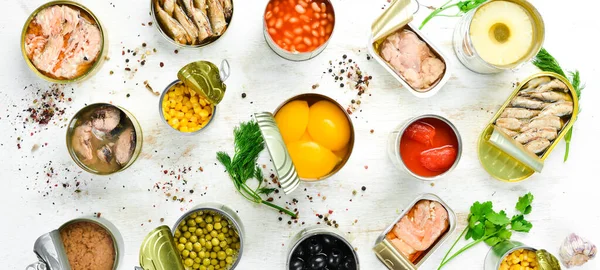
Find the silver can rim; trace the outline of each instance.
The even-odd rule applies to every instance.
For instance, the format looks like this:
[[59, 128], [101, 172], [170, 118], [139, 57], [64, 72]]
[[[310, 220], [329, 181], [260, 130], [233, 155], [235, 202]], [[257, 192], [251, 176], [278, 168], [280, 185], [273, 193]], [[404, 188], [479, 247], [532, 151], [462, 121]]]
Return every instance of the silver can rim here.
[[286, 263], [286, 269], [289, 269], [292, 256], [297, 247], [307, 239], [307, 238], [318, 235], [327, 235], [335, 237], [339, 240], [343, 242], [352, 252], [356, 265], [356, 270], [360, 270], [360, 264], [358, 255], [350, 243], [345, 237], [343, 233], [337, 229], [332, 228], [324, 225], [315, 225], [304, 229], [295, 234], [292, 238], [293, 243], [290, 247], [287, 258]]
[[163, 123], [171, 130], [177, 132], [175, 133], [181, 134], [187, 136], [192, 136], [202, 132], [203, 131], [210, 125], [215, 117], [217, 109], [217, 105], [215, 104], [211, 104], [213, 109], [212, 108], [212, 113], [206, 125], [198, 130], [193, 132], [184, 132], [176, 129], [171, 126], [165, 118], [162, 107], [165, 95], [166, 95], [171, 88], [180, 82], [182, 82], [178, 79], [176, 79], [176, 80], [169, 84], [163, 91], [160, 96], [159, 101], [159, 114]]
[[[537, 249], [526, 245], [520, 242], [511, 240], [507, 240], [511, 243], [515, 245], [515, 246], [511, 248], [502, 254], [502, 256], [496, 256], [494, 253], [494, 247], [490, 247], [490, 248], [484, 260], [484, 262], [486, 262], [490, 256], [495, 256], [498, 258], [498, 262], [493, 265], [495, 265], [495, 269], [499, 269], [500, 266], [502, 262], [506, 257], [512, 253], [517, 250], [523, 249], [532, 251], [536, 252], [538, 250]], [[485, 265], [484, 263], [484, 267], [485, 269]]]

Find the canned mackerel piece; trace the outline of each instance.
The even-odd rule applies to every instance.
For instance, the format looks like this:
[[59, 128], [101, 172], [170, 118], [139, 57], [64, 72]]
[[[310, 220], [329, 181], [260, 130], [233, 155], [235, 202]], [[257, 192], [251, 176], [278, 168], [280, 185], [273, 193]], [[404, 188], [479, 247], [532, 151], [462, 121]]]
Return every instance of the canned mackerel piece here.
[[270, 0], [266, 7], [263, 19], [263, 33], [268, 46], [277, 54], [286, 59], [294, 61], [301, 61], [311, 59], [321, 53], [327, 46], [335, 28], [335, 14], [333, 6], [330, 0], [314, 0], [310, 3], [304, 0]]
[[143, 136], [141, 126], [133, 114], [122, 107], [106, 103], [94, 103], [86, 106], [76, 113], [70, 121], [66, 133], [66, 146], [71, 157], [77, 165], [87, 172], [99, 175], [108, 175], [125, 170], [135, 162], [141, 152], [143, 143]]
[[286, 263], [286, 270], [321, 269], [335, 269], [356, 270], [360, 269], [359, 259], [357, 253], [341, 231], [324, 225], [315, 225], [302, 230], [292, 237]]
[[204, 129], [213, 119], [216, 112], [216, 105], [223, 99], [226, 90], [226, 86], [224, 82], [230, 75], [230, 69], [229, 62], [224, 59], [221, 63], [220, 69], [213, 63], [206, 61], [199, 61], [190, 63], [180, 69], [177, 75], [178, 79], [168, 85], [162, 93], [159, 100], [159, 113], [162, 120], [167, 126], [181, 134], [188, 135], [193, 135], [198, 133]]
[[[477, 73], [498, 73], [506, 70], [518, 68], [524, 63], [532, 59], [541, 49], [545, 35], [545, 27], [541, 15], [532, 4], [524, 0], [490, 0], [470, 11], [461, 18], [454, 31], [453, 42], [454, 51], [457, 57], [464, 66]], [[504, 16], [500, 14], [510, 14], [510, 16]]]
[[[341, 105], [331, 98], [320, 94], [310, 93], [305, 93], [293, 97], [283, 102], [273, 113], [267, 112], [255, 113], [255, 117], [263, 135], [266, 147], [274, 164], [280, 185], [286, 194], [290, 193], [299, 186], [300, 181], [313, 182], [327, 179], [342, 169], [350, 157], [353, 149], [355, 137], [354, 129], [351, 118]], [[323, 123], [333, 123], [327, 125]]]
[[[371, 56], [381, 65], [397, 80], [414, 95], [421, 98], [431, 97], [443, 87], [450, 78], [450, 62], [438, 47], [425, 37], [423, 33], [411, 24], [413, 12], [408, 9], [411, 0], [398, 0], [392, 2], [388, 8], [374, 21], [371, 27], [371, 34], [367, 48]], [[427, 55], [426, 59], [407, 59], [407, 55]], [[407, 68], [409, 60], [411, 68]], [[417, 66], [411, 62], [418, 62]]]
[[428, 181], [437, 180], [449, 174], [458, 164], [462, 154], [462, 140], [457, 128], [447, 118], [434, 114], [426, 114], [409, 119], [392, 131], [388, 137], [388, 155], [395, 166], [400, 170], [405, 171], [414, 177], [421, 180]]
[[548, 72], [541, 72], [528, 77], [519, 84], [480, 134], [478, 142], [478, 157], [485, 170], [496, 179], [507, 182], [517, 182], [525, 180], [536, 172], [541, 172], [546, 159], [573, 125], [579, 110], [578, 97], [573, 87], [567, 79], [559, 74]]
[[[135, 267], [136, 270], [172, 270], [199, 269], [201, 265], [219, 265], [220, 269], [228, 270], [235, 269], [242, 257], [244, 246], [244, 229], [241, 220], [235, 211], [223, 204], [217, 203], [203, 203], [190, 210], [180, 217], [171, 229], [163, 225], [151, 231], [143, 241], [140, 250], [140, 267]], [[217, 254], [216, 258], [212, 257], [211, 253]]]
[[532, 268], [536, 267], [540, 270], [559, 270], [561, 269], [559, 261], [551, 254], [545, 250], [540, 250], [527, 246], [520, 242], [514, 241], [504, 241], [492, 247], [486, 256], [484, 266], [484, 270], [509, 270], [511, 265], [517, 265], [520, 270], [523, 266]]
[[[427, 193], [419, 196], [407, 207], [393, 223], [389, 225], [377, 239], [373, 249], [379, 259], [385, 264], [388, 269], [395, 270], [414, 270], [419, 268], [451, 235], [456, 228], [456, 216], [453, 210], [443, 201], [436, 195]], [[424, 212], [421, 216], [428, 220], [432, 219], [432, 222], [423, 223], [422, 229], [433, 234], [440, 233], [438, 237], [434, 239], [426, 235], [423, 237], [416, 237], [412, 235], [410, 230], [405, 228], [417, 226], [415, 219], [417, 211]]]
[[62, 225], [58, 230], [54, 230], [39, 237], [34, 244], [34, 253], [38, 256], [39, 261], [28, 266], [26, 270], [60, 270], [71, 269], [75, 270], [94, 269], [111, 269], [116, 270], [123, 256], [124, 250], [123, 238], [115, 226], [104, 218], [90, 217], [83, 217], [71, 220]]
[[[29, 16], [24, 25], [21, 37], [21, 50], [28, 67], [39, 77], [50, 82], [63, 84], [80, 81], [92, 76], [100, 67], [108, 50], [107, 37], [104, 29], [98, 18], [85, 6], [73, 1], [62, 0], [49, 2], [39, 7]], [[56, 48], [51, 46], [59, 46], [55, 43], [48, 42], [48, 39], [62, 39], [69, 34], [68, 41]], [[74, 53], [67, 53], [67, 48], [80, 48]], [[48, 37], [45, 33], [55, 32]], [[71, 20], [66, 18], [76, 18]]]

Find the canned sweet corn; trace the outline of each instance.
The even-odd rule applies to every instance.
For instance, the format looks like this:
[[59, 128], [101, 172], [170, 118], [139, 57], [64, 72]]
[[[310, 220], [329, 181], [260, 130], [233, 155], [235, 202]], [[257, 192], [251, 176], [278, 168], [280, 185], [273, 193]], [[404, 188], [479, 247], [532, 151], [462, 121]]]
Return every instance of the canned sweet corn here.
[[520, 242], [514, 241], [504, 241], [491, 248], [485, 259], [484, 270], [556, 270], [560, 270], [561, 268], [558, 259], [544, 249], [537, 249], [527, 246]]
[[165, 122], [174, 129], [186, 133], [193, 133], [198, 131], [205, 127], [212, 119], [214, 114], [215, 106], [205, 98], [199, 95], [180, 81], [176, 80], [166, 89], [161, 98], [161, 114]]

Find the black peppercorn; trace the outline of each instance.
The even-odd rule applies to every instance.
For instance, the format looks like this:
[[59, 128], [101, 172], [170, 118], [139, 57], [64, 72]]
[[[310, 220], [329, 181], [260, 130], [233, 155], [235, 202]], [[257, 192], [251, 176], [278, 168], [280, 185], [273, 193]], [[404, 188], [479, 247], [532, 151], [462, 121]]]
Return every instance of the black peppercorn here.
[[364, 191], [366, 190], [366, 187], [364, 186], [362, 186], [361, 190]]
[[241, 97], [244, 98], [246, 97], [246, 93], [242, 93]]
[[344, 87], [344, 84], [342, 83], [341, 82], [340, 87]]
[[347, 57], [347, 55], [345, 53], [343, 56], [343, 59], [346, 59]]

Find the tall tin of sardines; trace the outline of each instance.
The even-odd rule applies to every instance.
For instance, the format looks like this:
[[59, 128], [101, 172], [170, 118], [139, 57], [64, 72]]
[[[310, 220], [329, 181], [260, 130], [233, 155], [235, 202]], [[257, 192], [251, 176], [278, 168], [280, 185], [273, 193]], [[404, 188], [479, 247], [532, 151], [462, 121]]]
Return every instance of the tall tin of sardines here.
[[108, 269], [117, 270], [124, 253], [124, 245], [122, 237], [117, 228], [111, 223], [105, 219], [96, 217], [81, 217], [69, 221], [65, 223], [58, 229], [45, 234], [41, 236], [36, 240], [33, 250], [39, 261], [27, 266], [26, 270], [59, 270], [82, 269]]
[[480, 162], [486, 171], [495, 178], [507, 182], [517, 182], [527, 179], [536, 172], [541, 172], [546, 159], [572, 126], [579, 110], [578, 97], [573, 87], [567, 79], [559, 74], [548, 72], [539, 72], [527, 78], [519, 84], [499, 110], [493, 117], [481, 133], [478, 143], [478, 154]]
[[[377, 239], [373, 249], [380, 261], [390, 270], [414, 270], [419, 269], [424, 262], [447, 240], [456, 228], [456, 216], [453, 210], [443, 201], [437, 196], [433, 194], [422, 194], [415, 199], [382, 233]], [[414, 227], [427, 234], [423, 236], [414, 235]]]
[[542, 46], [545, 34], [545, 27], [541, 15], [533, 5], [524, 0], [490, 0], [464, 15], [455, 28], [453, 42], [455, 54], [464, 66], [477, 73], [498, 73], [506, 70], [518, 68], [524, 63], [529, 61], [538, 53]]
[[411, 0], [396, 0], [374, 21], [371, 27], [371, 36], [367, 47], [369, 52], [379, 64], [415, 96], [422, 98], [430, 97], [437, 93], [450, 78], [450, 62], [438, 47], [434, 44], [416, 27], [411, 24], [413, 11], [408, 8]]
[[556, 257], [545, 250], [541, 249], [539, 250], [516, 241], [504, 241], [492, 247], [486, 256], [484, 264], [484, 270], [499, 270], [522, 269], [558, 270], [561, 269], [560, 264]]

